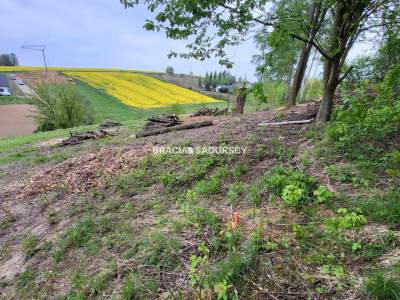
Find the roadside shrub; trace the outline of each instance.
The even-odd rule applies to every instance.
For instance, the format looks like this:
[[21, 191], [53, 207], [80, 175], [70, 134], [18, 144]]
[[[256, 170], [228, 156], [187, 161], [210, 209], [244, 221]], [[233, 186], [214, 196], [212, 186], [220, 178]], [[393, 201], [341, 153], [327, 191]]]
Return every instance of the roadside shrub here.
[[81, 125], [91, 124], [93, 121], [93, 116], [91, 108], [89, 104], [76, 90], [72, 85], [58, 84], [49, 85], [37, 85], [34, 90], [33, 102], [38, 109], [38, 113], [34, 117], [38, 125], [38, 131], [44, 131], [65, 128], [69, 128]]

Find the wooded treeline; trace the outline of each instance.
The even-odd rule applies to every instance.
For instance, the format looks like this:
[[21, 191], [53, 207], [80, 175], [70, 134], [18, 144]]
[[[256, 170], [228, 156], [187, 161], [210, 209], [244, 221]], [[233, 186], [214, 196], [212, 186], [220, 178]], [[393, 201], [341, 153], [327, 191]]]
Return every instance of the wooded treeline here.
[[199, 77], [199, 86], [205, 85], [203, 86], [207, 90], [211, 90], [211, 88], [214, 88], [219, 85], [231, 85], [237, 82], [236, 76], [233, 75], [229, 72], [225, 70], [224, 71], [216, 72], [218, 71], [210, 72], [206, 72], [205, 77], [204, 75], [203, 83], [201, 77]]

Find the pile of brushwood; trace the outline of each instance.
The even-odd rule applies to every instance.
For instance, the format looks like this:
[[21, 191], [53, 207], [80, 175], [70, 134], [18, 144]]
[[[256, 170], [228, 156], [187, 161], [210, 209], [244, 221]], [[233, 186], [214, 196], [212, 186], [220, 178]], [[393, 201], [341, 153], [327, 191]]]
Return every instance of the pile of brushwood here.
[[122, 123], [117, 121], [114, 121], [110, 119], [108, 119], [104, 120], [100, 125], [99, 128], [103, 128], [101, 129], [107, 128], [111, 128], [118, 127], [122, 126]]
[[228, 111], [228, 109], [208, 108], [203, 108], [201, 109], [192, 115], [192, 117], [205, 116], [217, 116], [226, 115]]
[[60, 142], [59, 146], [63, 146], [76, 145], [81, 143], [85, 141], [85, 140], [102, 138], [108, 136], [112, 136], [113, 134], [103, 129], [98, 129], [100, 130], [94, 130], [82, 132], [74, 132], [70, 131], [70, 137], [69, 137], [65, 139]]

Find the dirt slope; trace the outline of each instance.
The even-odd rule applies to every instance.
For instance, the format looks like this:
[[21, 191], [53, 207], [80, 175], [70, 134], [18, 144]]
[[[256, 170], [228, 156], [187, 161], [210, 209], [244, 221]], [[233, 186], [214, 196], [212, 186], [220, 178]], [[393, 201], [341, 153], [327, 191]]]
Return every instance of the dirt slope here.
[[[361, 261], [354, 262], [345, 253], [340, 261], [348, 270], [346, 279], [340, 279], [329, 273], [321, 273], [319, 263], [303, 261], [303, 248], [292, 229], [292, 224], [320, 224], [320, 216], [331, 217], [334, 213], [325, 206], [316, 206], [302, 212], [284, 207], [280, 201], [264, 191], [257, 194], [257, 206], [248, 201], [254, 183], [275, 166], [280, 165], [287, 169], [304, 167], [304, 158], [312, 142], [305, 137], [312, 124], [259, 127], [259, 122], [297, 115], [296, 119], [309, 115], [310, 107], [300, 106], [288, 111], [261, 112], [242, 116], [200, 117], [195, 120], [212, 119], [214, 126], [137, 139], [131, 138], [118, 142], [112, 138], [100, 146], [100, 150], [85, 148], [61, 163], [51, 163], [25, 170], [26, 175], [11, 181], [0, 177], [0, 216], [2, 229], [0, 235], [0, 297], [8, 299], [64, 296], [90, 298], [107, 298], [131, 295], [140, 298], [172, 299], [180, 294], [184, 298], [195, 298], [196, 289], [190, 284], [195, 272], [202, 274], [200, 269], [192, 270], [191, 256], [201, 257], [201, 244], [211, 251], [206, 260], [213, 263], [207, 269], [213, 270], [218, 266], [230, 269], [223, 261], [238, 265], [223, 278], [235, 283], [227, 289], [242, 299], [306, 299], [310, 297], [321, 299], [350, 299], [359, 297], [357, 275], [367, 262]], [[153, 146], [194, 146], [242, 145], [248, 148], [248, 153], [232, 157], [151, 156]], [[247, 243], [254, 238], [255, 232], [260, 232], [264, 244], [251, 264], [239, 258], [245, 256]], [[241, 238], [228, 235], [232, 207], [238, 212]], [[309, 161], [311, 171], [322, 184], [329, 184], [329, 179], [323, 175], [323, 168], [318, 161]], [[377, 233], [373, 226], [358, 233], [361, 239], [372, 241]], [[247, 192], [237, 192], [239, 196], [233, 203], [230, 199], [235, 189], [244, 187]], [[219, 178], [221, 172], [222, 180], [214, 192], [209, 184]], [[191, 191], [198, 191], [198, 198], [192, 205]], [[211, 297], [213, 290], [202, 287], [204, 293]], [[220, 274], [217, 268], [209, 280]], [[242, 274], [243, 279], [233, 278], [234, 274]], [[185, 214], [185, 209], [193, 209], [189, 215]], [[242, 254], [234, 261], [236, 251]], [[393, 246], [399, 242], [397, 236], [393, 241]], [[304, 254], [310, 260], [312, 254]]]

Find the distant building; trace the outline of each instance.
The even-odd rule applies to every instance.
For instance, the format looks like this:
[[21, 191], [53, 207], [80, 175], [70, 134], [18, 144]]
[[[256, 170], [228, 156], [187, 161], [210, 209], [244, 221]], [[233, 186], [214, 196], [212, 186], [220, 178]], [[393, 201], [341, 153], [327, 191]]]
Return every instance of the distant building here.
[[228, 86], [224, 85], [218, 85], [215, 89], [216, 92], [224, 93], [228, 93], [229, 89]]
[[10, 96], [11, 94], [11, 93], [10, 89], [9, 84], [5, 75], [0, 75], [0, 96]]

